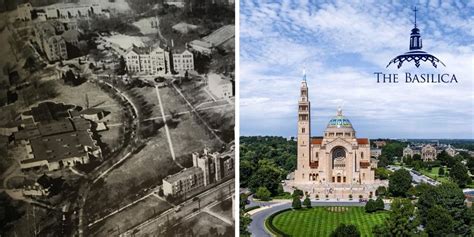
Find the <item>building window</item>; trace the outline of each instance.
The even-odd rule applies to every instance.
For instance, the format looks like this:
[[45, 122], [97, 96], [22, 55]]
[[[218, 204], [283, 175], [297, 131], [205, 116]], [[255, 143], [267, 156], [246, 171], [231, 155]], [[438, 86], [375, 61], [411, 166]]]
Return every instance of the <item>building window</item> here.
[[302, 133], [305, 133], [305, 128], [302, 128]]

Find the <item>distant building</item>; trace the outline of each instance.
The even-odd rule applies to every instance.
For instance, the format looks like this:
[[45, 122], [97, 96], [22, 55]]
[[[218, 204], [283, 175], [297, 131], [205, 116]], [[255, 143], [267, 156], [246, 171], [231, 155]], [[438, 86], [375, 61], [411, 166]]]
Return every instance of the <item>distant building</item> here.
[[209, 55], [214, 50], [218, 48], [227, 51], [233, 51], [235, 48], [235, 25], [226, 25], [199, 40], [193, 40], [189, 45], [192, 49], [201, 53]]
[[196, 189], [204, 186], [204, 181], [203, 172], [200, 168], [194, 167], [184, 169], [177, 173], [169, 176], [163, 179], [163, 183], [162, 186], [164, 195], [168, 196], [169, 195], [175, 196], [176, 195], [186, 195], [186, 193]]
[[183, 170], [178, 173], [168, 176], [163, 181], [163, 193], [166, 195], [183, 195], [189, 191], [221, 181], [221, 180], [234, 174], [234, 160], [232, 151], [228, 154], [210, 153], [207, 147], [202, 154], [196, 152], [192, 154], [193, 158], [193, 167]]
[[153, 74], [167, 74], [169, 71], [169, 66], [167, 54], [165, 50], [158, 47], [154, 49], [147, 47], [138, 47], [132, 44], [132, 47], [126, 51], [124, 57], [126, 61], [127, 68], [129, 72]]
[[62, 23], [54, 21], [49, 22], [44, 22], [40, 23], [35, 26], [34, 37], [35, 35], [35, 41], [38, 46], [40, 50], [44, 52], [48, 60], [51, 61], [63, 60], [68, 59], [66, 44], [66, 42], [63, 37], [57, 34], [63, 33], [65, 29]]
[[420, 155], [422, 160], [425, 161], [433, 161], [437, 159], [437, 155], [443, 151], [444, 149], [451, 157], [455, 156], [456, 152], [455, 148], [454, 150], [449, 144], [445, 150], [443, 146], [428, 144], [423, 144], [425, 145], [417, 146], [413, 146], [407, 145], [407, 146], [403, 151], [403, 156], [406, 157], [412, 157], [415, 155]]
[[211, 93], [217, 97], [220, 98], [229, 98], [233, 96], [233, 85], [231, 81], [222, 77], [222, 76], [213, 73], [208, 75], [208, 87]]
[[179, 73], [183, 73], [187, 71], [194, 71], [194, 60], [193, 55], [190, 51], [186, 50], [185, 50], [181, 52], [175, 52], [172, 54], [173, 62], [173, 67], [174, 71]]
[[85, 18], [89, 17], [93, 15], [102, 14], [102, 9], [100, 5], [96, 3], [90, 4], [63, 3], [59, 3], [41, 7], [37, 7], [34, 9], [43, 11], [47, 19], [60, 19], [81, 18]]
[[101, 109], [93, 108], [89, 108], [84, 110], [79, 112], [79, 113], [82, 118], [96, 122], [97, 122], [103, 118], [105, 117], [105, 111]]
[[373, 142], [377, 148], [380, 148], [385, 146], [386, 145], [386, 141], [380, 140], [375, 140], [377, 141], [373, 141]]
[[19, 4], [17, 7], [16, 11], [17, 15], [16, 18], [19, 20], [28, 21], [32, 19], [32, 17], [31, 13], [33, 10], [31, 3], [25, 3], [23, 4]]
[[376, 148], [372, 148], [370, 149], [371, 157], [379, 158], [382, 153], [382, 149]]
[[453, 147], [452, 149], [451, 145], [448, 145], [448, 148], [445, 149], [446, 153], [452, 157], [454, 157], [457, 153], [457, 152]]
[[92, 134], [86, 131], [77, 131], [66, 133], [31, 139], [27, 145], [27, 150], [30, 151], [28, 159], [23, 160], [19, 163], [22, 170], [45, 168], [49, 171], [57, 170], [66, 167], [74, 166], [78, 164], [84, 164], [89, 163], [92, 158], [101, 158], [101, 150], [92, 138]]
[[66, 43], [68, 43], [74, 46], [78, 47], [79, 43], [79, 39], [80, 33], [78, 30], [74, 29], [71, 29], [66, 31], [60, 36], [62, 36]]

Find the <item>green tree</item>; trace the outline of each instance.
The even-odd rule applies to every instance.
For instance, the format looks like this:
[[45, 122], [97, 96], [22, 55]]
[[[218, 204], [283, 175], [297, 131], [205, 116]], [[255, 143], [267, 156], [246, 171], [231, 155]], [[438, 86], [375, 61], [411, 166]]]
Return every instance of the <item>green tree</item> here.
[[359, 231], [355, 225], [351, 224], [347, 224], [341, 223], [330, 235], [330, 237], [357, 237], [361, 236], [360, 232]]
[[445, 171], [444, 167], [440, 167], [438, 171], [438, 176], [444, 176], [445, 175]]
[[308, 195], [307, 197], [306, 195], [306, 197], [303, 202], [303, 205], [307, 208], [311, 208], [311, 202]]
[[258, 187], [266, 187], [270, 191], [272, 195], [278, 195], [278, 187], [283, 177], [283, 171], [273, 161], [268, 159], [258, 161], [258, 168], [252, 175], [249, 181], [249, 187], [252, 192], [256, 192]]
[[375, 202], [376, 210], [384, 210], [384, 203], [382, 199], [383, 198], [378, 197]]
[[245, 211], [241, 209], [240, 212], [240, 218], [239, 216], [240, 224], [239, 229], [241, 237], [250, 237], [251, 235], [252, 234], [248, 231], [248, 227], [252, 221], [252, 220], [249, 214], [245, 213]]
[[265, 187], [260, 187], [257, 189], [256, 196], [256, 197], [263, 201], [267, 201], [270, 200], [271, 192]]
[[451, 169], [449, 174], [450, 176], [453, 180], [456, 183], [462, 188], [464, 187], [471, 182], [471, 179], [468, 173], [466, 166], [460, 162], [456, 162]]
[[446, 209], [438, 205], [433, 206], [428, 212], [427, 225], [426, 223], [425, 229], [429, 236], [436, 236], [443, 237], [453, 233], [454, 222], [452, 217]]
[[244, 193], [240, 193], [240, 199], [239, 197], [240, 205], [240, 209], [245, 209], [246, 204], [247, 206], [248, 199], [248, 195]]
[[397, 198], [393, 200], [391, 206], [391, 210], [389, 216], [382, 225], [377, 225], [373, 230], [374, 236], [379, 237], [387, 237], [410, 236], [415, 236], [416, 234], [418, 224], [416, 220], [416, 215], [415, 208], [411, 201], [407, 199], [401, 199]]
[[411, 186], [412, 178], [409, 172], [405, 169], [399, 169], [392, 174], [389, 179], [389, 185], [388, 189], [391, 194], [395, 197], [405, 197], [407, 193]]
[[299, 197], [293, 197], [292, 206], [293, 209], [301, 209], [302, 205], [301, 206], [301, 201]]
[[377, 206], [376, 202], [372, 199], [369, 199], [365, 206], [365, 210], [367, 213], [371, 213], [377, 211]]
[[120, 56], [119, 60], [119, 64], [117, 70], [116, 70], [118, 75], [125, 75], [127, 72], [126, 62], [123, 56]]
[[419, 211], [419, 215], [421, 223], [425, 225], [427, 224], [429, 218], [428, 214], [430, 209], [437, 205], [438, 205], [446, 209], [453, 219], [455, 234], [464, 236], [470, 233], [469, 227], [470, 219], [468, 213], [467, 206], [463, 203], [465, 198], [461, 188], [459, 188], [456, 184], [452, 183], [444, 183], [438, 186], [428, 189], [420, 195], [417, 205]]
[[376, 195], [379, 196], [383, 197], [387, 194], [387, 190], [385, 186], [379, 186], [376, 191]]
[[304, 192], [302, 190], [296, 189], [293, 191], [292, 197], [296, 197], [301, 198], [303, 195], [304, 197]]
[[251, 161], [247, 160], [241, 160], [240, 165], [240, 186], [243, 187], [248, 187], [249, 180], [252, 175], [254, 171], [254, 165], [252, 165]]
[[474, 157], [469, 157], [467, 160], [466, 167], [467, 165], [467, 167], [471, 173], [472, 174], [474, 174]]

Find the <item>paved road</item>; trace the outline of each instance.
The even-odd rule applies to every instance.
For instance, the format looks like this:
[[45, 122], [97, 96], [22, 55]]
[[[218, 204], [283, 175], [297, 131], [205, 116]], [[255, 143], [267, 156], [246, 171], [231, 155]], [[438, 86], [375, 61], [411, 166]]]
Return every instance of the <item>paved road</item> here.
[[[226, 198], [234, 193], [234, 179], [231, 179], [210, 189], [196, 196], [199, 198], [199, 201], [193, 201], [194, 198], [186, 201], [180, 204], [181, 208], [177, 213], [174, 208], [169, 209], [158, 216], [154, 218], [150, 219], [146, 221], [134, 228], [128, 230], [120, 235], [121, 237], [155, 235], [164, 228], [164, 224], [168, 221], [178, 220], [181, 219], [181, 222], [194, 216], [200, 213], [205, 207], [214, 205], [218, 202], [225, 200]], [[202, 209], [199, 211], [192, 211], [200, 208]], [[221, 197], [221, 192], [224, 197]]]
[[[251, 224], [249, 226], [249, 230], [253, 236], [258, 237], [268, 237], [272, 236], [265, 230], [265, 221], [271, 214], [281, 210], [291, 208], [291, 201], [281, 203], [266, 203], [263, 205], [270, 205], [271, 207], [260, 211], [251, 216], [252, 220]], [[345, 202], [323, 201], [312, 201], [312, 207], [319, 206], [365, 206], [365, 203], [355, 202]], [[385, 203], [385, 208], [388, 209], [389, 205]]]
[[[433, 185], [438, 185], [441, 183], [439, 182], [434, 180], [420, 173], [409, 168], [403, 167], [406, 169], [409, 171], [412, 177], [413, 181], [414, 184], [423, 183], [427, 183]], [[386, 167], [390, 170], [393, 171], [401, 169], [402, 167], [393, 165]]]

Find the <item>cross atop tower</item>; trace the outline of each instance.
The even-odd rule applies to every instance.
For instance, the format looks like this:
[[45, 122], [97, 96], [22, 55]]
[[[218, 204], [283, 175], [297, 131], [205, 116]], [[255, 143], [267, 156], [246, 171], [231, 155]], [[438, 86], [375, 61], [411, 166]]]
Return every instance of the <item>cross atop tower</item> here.
[[417, 12], [418, 10], [416, 7], [416, 5], [413, 10], [414, 12], [414, 25], [416, 29]]
[[304, 66], [303, 71], [303, 81], [306, 81], [306, 71]]

